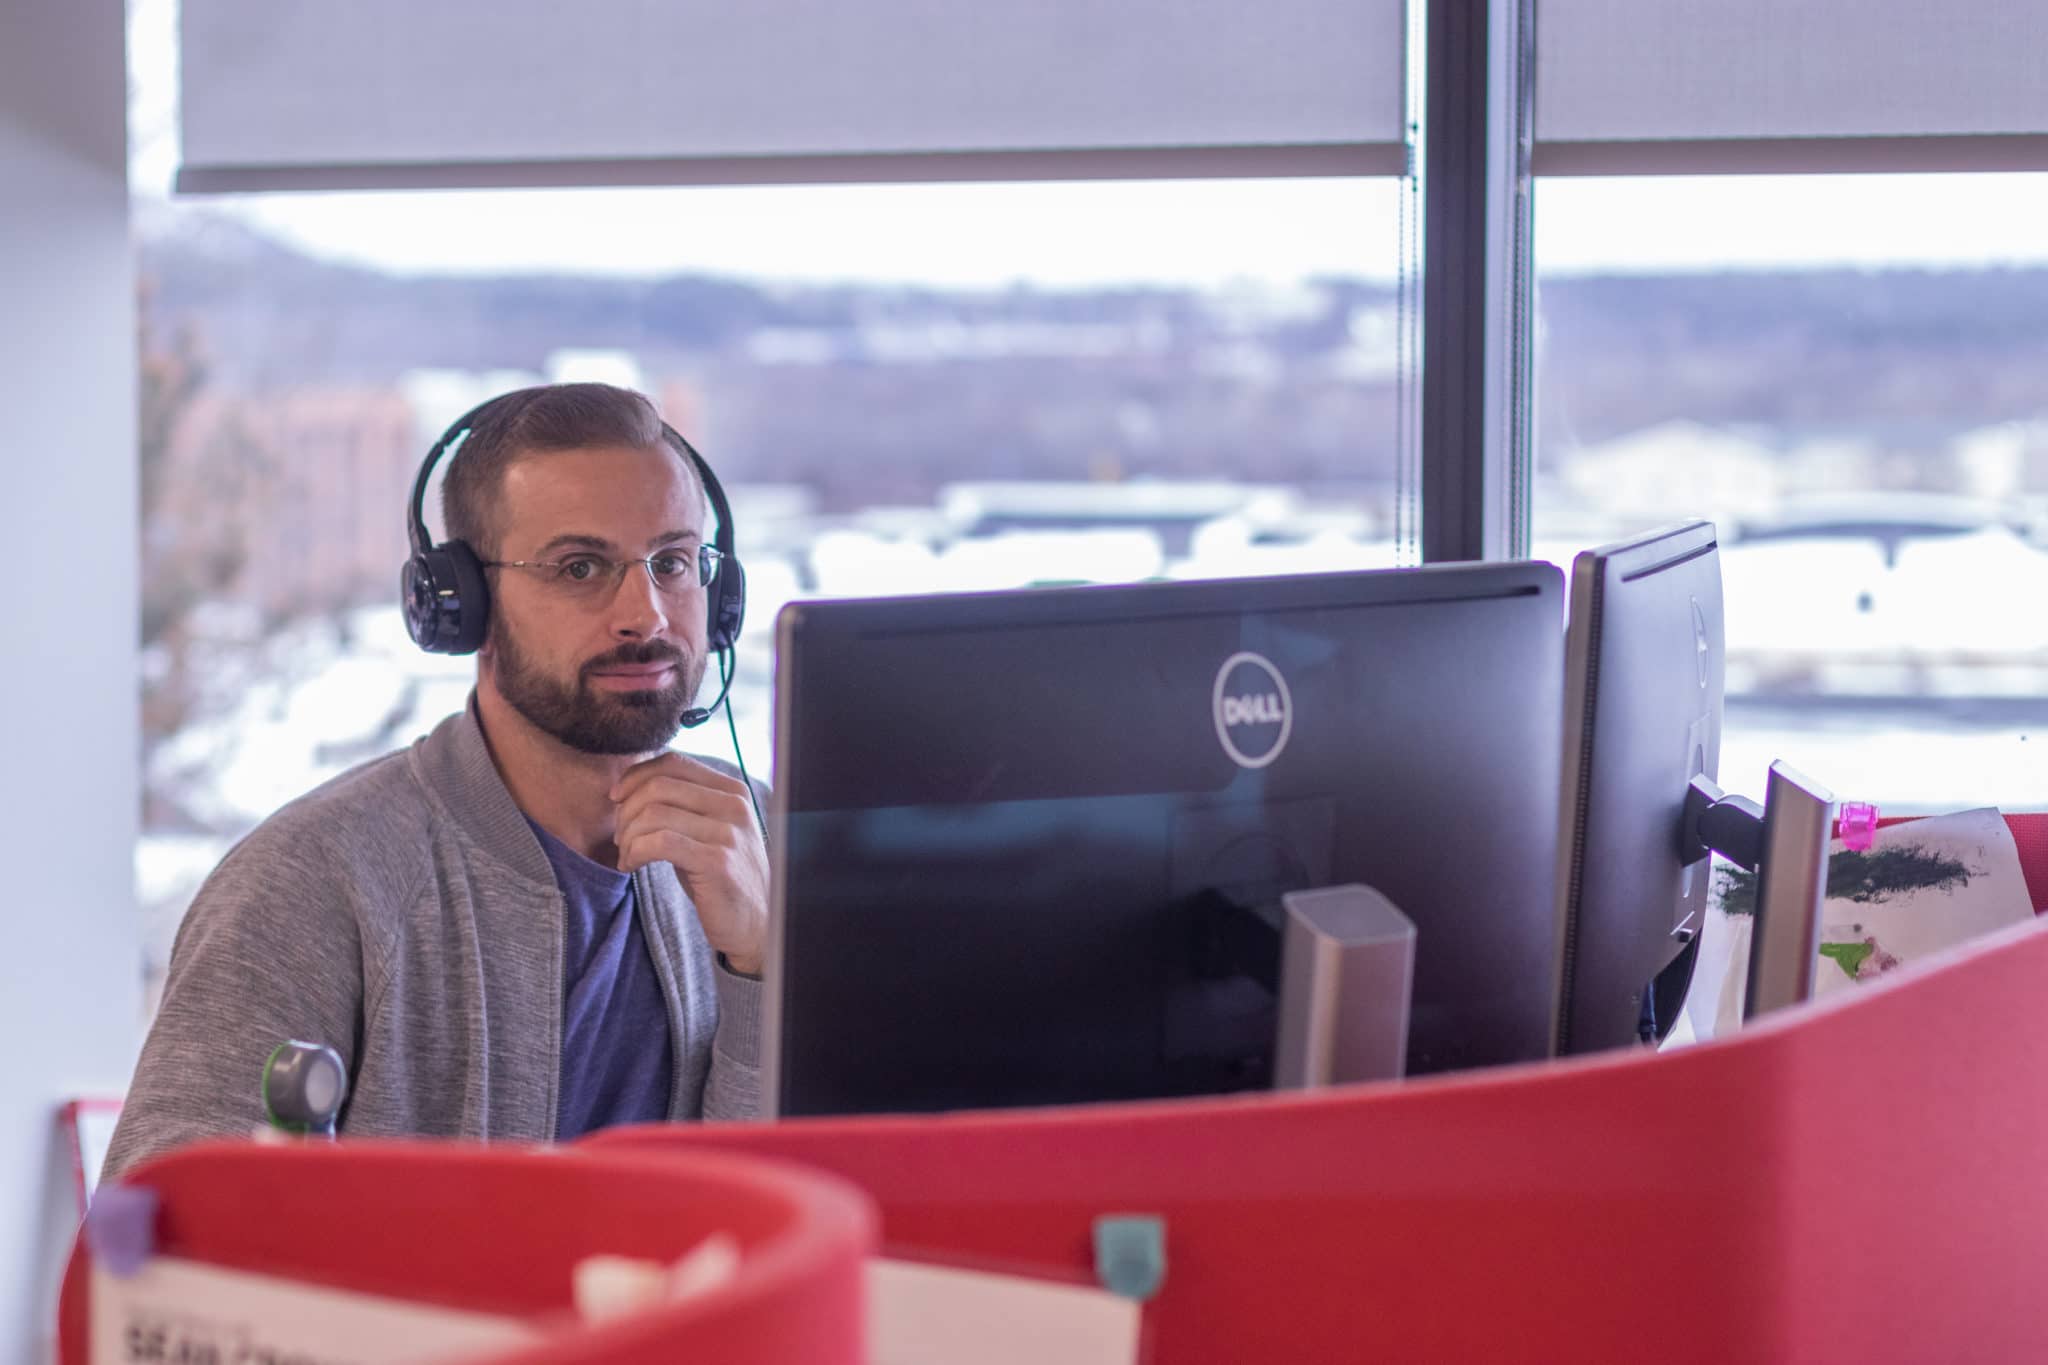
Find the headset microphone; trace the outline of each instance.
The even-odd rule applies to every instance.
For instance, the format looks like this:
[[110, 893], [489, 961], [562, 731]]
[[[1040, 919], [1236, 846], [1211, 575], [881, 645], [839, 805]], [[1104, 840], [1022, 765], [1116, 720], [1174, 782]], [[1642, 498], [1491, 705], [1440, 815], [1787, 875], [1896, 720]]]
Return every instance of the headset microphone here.
[[684, 728], [695, 728], [709, 721], [724, 702], [729, 692], [735, 671], [729, 664], [729, 655], [721, 651], [719, 655], [721, 690], [708, 707], [694, 708], [683, 711], [679, 724]]

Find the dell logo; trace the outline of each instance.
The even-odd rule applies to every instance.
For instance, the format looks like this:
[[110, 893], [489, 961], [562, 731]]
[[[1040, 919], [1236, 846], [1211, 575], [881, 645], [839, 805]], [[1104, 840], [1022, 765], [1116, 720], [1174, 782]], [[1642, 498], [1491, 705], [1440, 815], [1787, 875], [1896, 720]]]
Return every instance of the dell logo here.
[[1225, 696], [1221, 702], [1225, 727], [1235, 727], [1240, 725], [1266, 723], [1279, 724], [1285, 719], [1278, 694], [1268, 693], [1263, 695]]
[[1240, 652], [1225, 660], [1216, 676], [1212, 696], [1212, 710], [1217, 735], [1226, 753], [1240, 766], [1254, 770], [1271, 764], [1282, 751], [1291, 732], [1292, 706], [1287, 684], [1273, 663], [1256, 653]]

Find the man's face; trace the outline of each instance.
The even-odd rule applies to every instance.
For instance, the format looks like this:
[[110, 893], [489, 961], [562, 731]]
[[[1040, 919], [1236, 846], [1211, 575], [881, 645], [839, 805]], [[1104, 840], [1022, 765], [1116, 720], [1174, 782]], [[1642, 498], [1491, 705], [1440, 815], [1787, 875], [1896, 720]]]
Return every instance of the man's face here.
[[[594, 755], [638, 755], [660, 750], [674, 737], [706, 671], [707, 594], [690, 571], [675, 588], [658, 588], [643, 565], [635, 563], [593, 588], [543, 567], [493, 569], [493, 606], [480, 679], [526, 720], [571, 748]], [[706, 534], [704, 501], [695, 480], [671, 451], [608, 447], [525, 455], [506, 469], [498, 502], [498, 561], [583, 561], [580, 572], [593, 569], [592, 557], [616, 563], [669, 551], [693, 563]]]

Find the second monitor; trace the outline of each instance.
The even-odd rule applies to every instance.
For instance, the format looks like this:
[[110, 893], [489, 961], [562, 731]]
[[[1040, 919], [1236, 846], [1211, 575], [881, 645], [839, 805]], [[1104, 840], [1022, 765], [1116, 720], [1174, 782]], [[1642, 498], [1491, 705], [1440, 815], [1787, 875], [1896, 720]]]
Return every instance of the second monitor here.
[[1560, 1003], [1556, 1051], [1579, 1053], [1662, 1039], [1679, 1017], [1698, 955], [1714, 851], [1759, 872], [1759, 894], [1750, 968], [1754, 1007], [1772, 1008], [1810, 996], [1820, 907], [1824, 896], [1833, 797], [1781, 763], [1771, 767], [1767, 807], [1716, 786], [1724, 705], [1725, 653], [1718, 536], [1711, 523], [1691, 521], [1582, 553], [1574, 560], [1566, 657], [1564, 748], [1558, 869]]
[[1706, 911], [1711, 869], [1703, 849], [1688, 853], [1684, 820], [1690, 780], [1718, 776], [1725, 681], [1724, 624], [1717, 534], [1709, 522], [1689, 522], [1584, 552], [1574, 560], [1565, 670], [1564, 751], [1558, 872], [1560, 994], [1557, 1051], [1565, 1055], [1656, 1040], [1673, 1026], [1689, 984]]
[[1385, 893], [1417, 926], [1408, 1067], [1410, 1074], [1546, 1057], [1555, 1002], [1554, 803], [1559, 784], [1562, 580], [1554, 566], [1528, 563], [791, 605], [779, 619], [771, 941], [764, 1102], [773, 1115], [914, 1111], [1194, 1094], [1263, 1087], [1272, 1081], [1278, 897], [1292, 890], [1361, 881]]

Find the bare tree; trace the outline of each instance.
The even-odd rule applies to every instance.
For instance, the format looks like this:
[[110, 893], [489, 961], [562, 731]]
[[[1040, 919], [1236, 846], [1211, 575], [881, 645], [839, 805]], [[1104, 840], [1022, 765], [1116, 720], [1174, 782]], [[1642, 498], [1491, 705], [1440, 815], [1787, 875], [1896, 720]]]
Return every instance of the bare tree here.
[[202, 347], [189, 325], [176, 328], [168, 338], [158, 335], [152, 309], [153, 288], [144, 280], [138, 310], [140, 550], [141, 570], [140, 642], [143, 670], [141, 703], [145, 829], [188, 824], [175, 775], [162, 773], [157, 754], [166, 740], [223, 704], [221, 649], [234, 647], [204, 626], [204, 609], [229, 597], [248, 557], [247, 519], [270, 465], [237, 404], [212, 391]]

